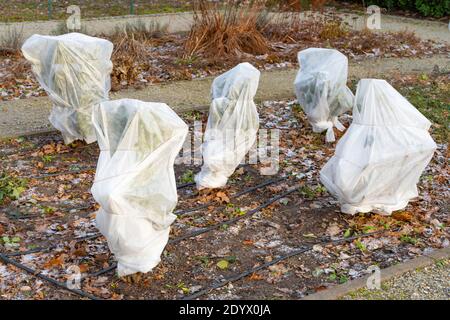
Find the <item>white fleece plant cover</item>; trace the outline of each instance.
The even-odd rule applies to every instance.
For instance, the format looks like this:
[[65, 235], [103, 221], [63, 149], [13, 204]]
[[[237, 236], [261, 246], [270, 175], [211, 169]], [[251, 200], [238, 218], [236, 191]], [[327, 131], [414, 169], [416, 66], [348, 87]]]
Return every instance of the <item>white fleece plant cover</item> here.
[[202, 154], [204, 162], [200, 173], [195, 176], [198, 189], [209, 188], [219, 188], [225, 186], [229, 177], [244, 158], [246, 154], [255, 142], [259, 125], [259, 118], [256, 106], [253, 99], [258, 88], [260, 72], [249, 63], [242, 63], [214, 79], [212, 86], [212, 98], [207, 125], [202, 146]]
[[22, 51], [26, 59], [31, 62], [32, 69], [40, 84], [48, 94], [53, 103], [53, 107], [49, 119], [52, 125], [61, 132], [66, 144], [70, 143], [75, 140], [84, 140], [88, 143], [94, 142], [96, 138], [91, 122], [91, 111], [94, 104], [107, 100], [110, 87], [110, 75], [112, 68], [111, 56], [114, 44], [106, 40], [77, 33], [70, 33], [58, 36], [33, 35], [22, 45]]
[[326, 130], [326, 141], [331, 142], [335, 141], [333, 129], [334, 125], [340, 132], [346, 129], [338, 120], [338, 116], [352, 108], [354, 98], [353, 94], [346, 85], [348, 69], [348, 61], [347, 57], [335, 49], [309, 48], [298, 53], [298, 60], [300, 65], [300, 69], [297, 75], [294, 83], [296, 95], [299, 103], [305, 112], [314, 132], [322, 132]]
[[174, 170], [174, 161], [182, 146], [189, 128], [170, 107], [162, 103], [151, 103], [130, 99], [107, 101], [93, 107], [92, 121], [97, 134], [98, 142], [101, 152], [99, 157], [95, 179], [91, 192], [101, 207], [96, 216], [97, 225], [102, 234], [107, 238], [110, 249], [118, 261], [118, 274], [122, 276], [139, 272], [148, 272], [159, 263], [161, 254], [168, 241], [170, 226], [176, 217], [172, 212], [177, 204], [177, 191]]
[[433, 156], [436, 146], [428, 131], [431, 124], [425, 117], [386, 81], [375, 79], [362, 79], [358, 84], [356, 96], [356, 103], [353, 110], [353, 122], [345, 134], [337, 144], [335, 154], [325, 165], [320, 173], [320, 177], [327, 190], [338, 198], [341, 204], [341, 211], [350, 214], [373, 211], [383, 214], [389, 214], [393, 211], [403, 209], [411, 199], [418, 195], [417, 184], [421, 174]]

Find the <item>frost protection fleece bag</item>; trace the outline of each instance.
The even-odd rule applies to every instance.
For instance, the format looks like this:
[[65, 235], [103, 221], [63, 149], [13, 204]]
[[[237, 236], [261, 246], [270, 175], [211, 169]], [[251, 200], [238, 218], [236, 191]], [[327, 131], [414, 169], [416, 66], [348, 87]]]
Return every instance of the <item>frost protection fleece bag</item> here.
[[244, 158], [246, 154], [255, 142], [259, 125], [259, 118], [256, 106], [253, 100], [257, 90], [259, 82], [260, 72], [249, 63], [242, 63], [214, 79], [212, 86], [212, 98], [207, 125], [202, 146], [202, 152], [204, 163], [200, 173], [195, 176], [198, 189], [211, 188], [219, 188], [225, 186], [229, 177]]
[[338, 120], [338, 116], [352, 108], [354, 98], [353, 94], [346, 85], [348, 69], [348, 61], [347, 57], [338, 51], [333, 49], [309, 48], [298, 53], [298, 60], [300, 65], [300, 69], [296, 77], [294, 84], [297, 98], [313, 128], [313, 132], [322, 132], [326, 130], [326, 141], [331, 142], [335, 141], [333, 126], [342, 131], [346, 129]]
[[353, 122], [345, 134], [337, 144], [335, 155], [326, 163], [320, 173], [321, 180], [329, 192], [337, 197], [341, 204], [341, 211], [350, 214], [372, 211], [387, 215], [393, 211], [405, 208], [409, 201], [418, 195], [417, 184], [421, 174], [433, 156], [436, 146], [428, 131], [431, 123], [386, 81], [374, 79], [362, 79], [358, 84], [356, 96], [356, 102], [353, 112]]
[[92, 127], [91, 118], [92, 105], [108, 100], [108, 95], [110, 88], [110, 75], [112, 68], [111, 56], [114, 44], [106, 40], [77, 33], [70, 33], [58, 36], [33, 35], [22, 45], [22, 51], [26, 59], [31, 63], [33, 72], [53, 103], [53, 107], [49, 119], [52, 125], [61, 132], [66, 145], [75, 140], [84, 140], [89, 144], [96, 140], [95, 133]]
[[164, 103], [151, 103], [130, 99], [107, 101], [93, 107], [92, 121], [97, 134], [98, 142], [101, 152], [99, 157], [95, 179], [91, 192], [101, 207], [96, 216], [97, 225], [102, 234], [107, 238], [109, 247], [118, 261], [118, 275], [122, 276], [139, 272], [148, 272], [159, 263], [161, 254], [168, 241], [170, 226], [176, 217], [172, 212], [177, 204], [177, 191], [174, 170], [174, 161], [182, 146], [188, 131], [187, 125]]

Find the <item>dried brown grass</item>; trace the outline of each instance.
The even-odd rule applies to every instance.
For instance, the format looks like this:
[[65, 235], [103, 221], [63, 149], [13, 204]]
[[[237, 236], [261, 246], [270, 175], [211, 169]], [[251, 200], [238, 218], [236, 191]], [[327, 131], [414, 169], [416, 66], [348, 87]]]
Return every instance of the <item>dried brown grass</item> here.
[[[360, 31], [350, 30], [345, 38], [346, 40], [346, 49], [350, 50], [354, 54], [364, 54], [378, 49], [381, 54], [386, 53], [397, 53], [400, 46], [403, 45], [411, 48], [415, 48], [418, 52], [422, 50], [423, 45], [420, 40], [414, 32], [410, 31], [386, 32], [375, 32], [369, 29], [364, 29]], [[342, 39], [338, 41], [342, 43]]]
[[121, 34], [130, 37], [132, 36], [135, 39], [139, 41], [152, 41], [156, 39], [160, 39], [168, 35], [168, 24], [162, 24], [153, 21], [148, 23], [142, 20], [139, 20], [133, 23], [127, 23], [121, 28], [116, 29], [116, 34], [121, 35]]
[[8, 26], [2, 35], [0, 35], [0, 56], [20, 56], [20, 50], [23, 43], [24, 38], [23, 31], [23, 27]]
[[168, 26], [155, 23], [147, 24], [143, 21], [138, 20], [136, 23], [128, 23], [121, 27], [117, 27], [114, 33], [107, 37], [114, 43], [114, 50], [112, 55], [113, 69], [111, 76], [113, 90], [120, 89], [121, 83], [134, 84], [137, 80], [139, 75], [143, 70], [147, 70], [150, 66], [149, 61], [151, 57], [149, 47], [155, 43], [163, 41], [168, 34]]
[[123, 35], [122, 38], [113, 38], [114, 50], [112, 56], [112, 60], [114, 67], [111, 75], [112, 83], [112, 88], [113, 90], [117, 89], [124, 80], [128, 84], [134, 83], [143, 68], [148, 67], [149, 54], [146, 47], [145, 42], [144, 43], [135, 39], [134, 36]]
[[279, 15], [274, 18], [264, 27], [262, 31], [266, 38], [272, 41], [287, 43], [296, 43], [304, 41], [311, 42], [315, 42], [321, 40], [327, 40], [347, 36], [347, 30], [340, 20], [333, 16], [329, 17], [320, 16], [314, 13], [310, 13], [306, 15], [301, 15], [295, 12], [288, 12]]
[[238, 56], [245, 53], [258, 55], [267, 53], [269, 50], [269, 43], [260, 30], [261, 16], [265, 8], [264, 1], [257, 1], [247, 4], [241, 4], [232, 0], [226, 0], [224, 4], [211, 3], [205, 0], [197, 0], [194, 6], [194, 23], [184, 47], [185, 58], [200, 54], [206, 57], [213, 57]]
[[267, 7], [276, 8], [281, 11], [291, 11], [289, 12], [295, 11], [297, 12], [309, 10], [322, 10], [326, 3], [330, 1], [327, 0], [267, 0], [266, 3]]

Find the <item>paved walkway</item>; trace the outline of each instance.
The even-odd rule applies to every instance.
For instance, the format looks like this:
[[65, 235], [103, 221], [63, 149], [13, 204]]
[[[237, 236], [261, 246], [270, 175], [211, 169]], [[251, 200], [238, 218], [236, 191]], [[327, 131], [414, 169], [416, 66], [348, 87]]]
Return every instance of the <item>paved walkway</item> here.
[[[92, 19], [81, 19], [81, 24], [83, 32], [94, 35], [95, 34], [110, 34], [116, 31], [116, 26], [120, 28], [128, 24], [134, 24], [139, 22], [143, 22], [147, 24], [158, 24], [162, 26], [167, 25], [168, 29], [167, 31], [173, 33], [186, 31], [190, 29], [193, 19], [192, 13], [188, 12], [184, 13], [172, 13], [129, 16], [104, 17]], [[20, 30], [23, 34], [24, 39], [25, 39], [36, 33], [40, 34], [49, 35], [60, 29], [61, 27], [65, 25], [65, 21], [52, 20], [50, 21], [42, 21], [11, 23], [0, 23], [0, 36], [9, 30], [13, 29]]]
[[329, 288], [304, 297], [303, 300], [310, 300], [365, 299], [383, 299], [387, 300], [396, 299], [449, 299], [450, 278], [450, 247], [436, 249], [428, 253], [410, 260], [393, 265], [385, 269], [380, 270], [379, 276], [380, 276], [381, 285], [379, 290], [368, 290], [367, 285], [368, 280], [377, 274], [368, 274], [340, 285], [333, 286]]
[[352, 292], [343, 297], [344, 300], [450, 300], [450, 259], [445, 259], [436, 262], [432, 265], [416, 270], [405, 273], [381, 284], [381, 290], [371, 290], [363, 289]]
[[[402, 30], [414, 31], [420, 38], [425, 39], [437, 40], [438, 41], [450, 43], [450, 32], [448, 24], [436, 21], [424, 20], [388, 15], [381, 15], [381, 19], [380, 24], [381, 28], [380, 32], [393, 31], [404, 31]], [[346, 14], [339, 14], [351, 27], [359, 30], [365, 27], [365, 21], [364, 16], [357, 15], [352, 13]]]
[[[145, 101], [162, 102], [166, 103], [178, 112], [182, 112], [197, 109], [208, 108], [210, 101], [210, 90], [212, 77], [200, 80], [173, 82], [160, 85], [152, 85], [140, 90], [129, 89], [116, 92], [111, 94], [111, 99], [133, 98]], [[51, 104], [47, 97], [38, 97], [0, 103], [0, 137], [16, 136], [50, 130], [52, 128], [48, 120]], [[394, 74], [404, 73], [430, 73], [437, 64], [441, 70], [450, 70], [450, 60], [445, 56], [435, 56], [430, 58], [416, 59], [402, 59], [398, 58], [372, 59], [356, 62], [350, 62], [349, 71], [350, 77], [355, 79], [366, 78], [382, 78], [387, 79]], [[293, 83], [297, 70], [293, 69], [262, 72], [261, 80], [256, 98], [257, 102], [268, 100], [277, 100], [294, 98]]]
[[[116, 27], [122, 27], [128, 23], [134, 23], [141, 21], [147, 24], [157, 23], [161, 25], [168, 25], [168, 32], [178, 32], [189, 31], [193, 20], [193, 16], [191, 12], [183, 12], [185, 13], [161, 14], [130, 16], [107, 17], [94, 19], [81, 19], [82, 27], [88, 34], [108, 34], [115, 31]], [[416, 19], [386, 15], [381, 15], [381, 32], [407, 30], [413, 31], [422, 38], [450, 42], [450, 32], [447, 24], [442, 22]], [[6, 24], [8, 23], [0, 23], [0, 36], [6, 32], [11, 28], [22, 31], [25, 39], [36, 33], [43, 34], [50, 34], [56, 30], [65, 21], [37, 21], [35, 22], [29, 22]], [[365, 27], [365, 16], [353, 13], [337, 13], [351, 28], [360, 29]], [[299, 15], [310, 14], [307, 12]]]

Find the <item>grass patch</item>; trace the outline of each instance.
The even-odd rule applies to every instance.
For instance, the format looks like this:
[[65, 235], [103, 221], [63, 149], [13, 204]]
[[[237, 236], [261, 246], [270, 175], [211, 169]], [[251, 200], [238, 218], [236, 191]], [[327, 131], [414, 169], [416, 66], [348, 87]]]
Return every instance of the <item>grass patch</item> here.
[[407, 235], [402, 235], [400, 238], [401, 241], [408, 244], [416, 245], [418, 242], [417, 238], [412, 237]]
[[[432, 122], [431, 133], [436, 142], [441, 143], [447, 143], [450, 136], [449, 130], [450, 116], [450, 78], [446, 75], [432, 75], [422, 74], [412, 76], [404, 75], [401, 80], [395, 79], [387, 81], [397, 90], [415, 107], [426, 117]], [[349, 82], [349, 88], [355, 93], [358, 81], [352, 78]]]
[[139, 14], [152, 14], [171, 13], [179, 13], [188, 11], [192, 9], [189, 5], [186, 4], [182, 6], [176, 6], [178, 7], [167, 5], [163, 5], [159, 7], [151, 8], [144, 9], [139, 12]]
[[449, 138], [450, 108], [450, 81], [441, 80], [443, 81], [433, 81], [429, 84], [425, 85], [416, 85], [400, 88], [400, 92], [426, 117], [433, 123], [431, 130], [433, 136], [438, 143], [447, 143]]
[[189, 183], [193, 183], [194, 181], [195, 174], [194, 173], [192, 170], [186, 170], [188, 171], [184, 172], [180, 180], [180, 182], [184, 184]]
[[312, 200], [318, 197], [319, 197], [327, 192], [325, 188], [324, 187], [320, 185], [314, 188], [310, 187], [306, 185], [304, 185], [299, 188], [299, 192], [301, 196], [309, 200]]
[[[128, 15], [130, 14], [130, 1], [124, 0], [120, 1], [100, 0], [80, 0], [69, 3], [66, 1], [61, 1], [53, 0], [52, 20], [66, 20], [70, 15], [66, 11], [70, 4], [78, 5], [81, 11], [82, 19], [91, 18]], [[0, 2], [0, 11], [2, 14], [0, 17], [0, 22], [16, 22], [29, 21], [48, 20], [48, 1], [26, 0], [9, 0]], [[178, 0], [160, 0], [158, 1], [135, 1], [134, 14], [138, 15], [182, 12], [191, 10], [191, 6], [189, 2]]]

